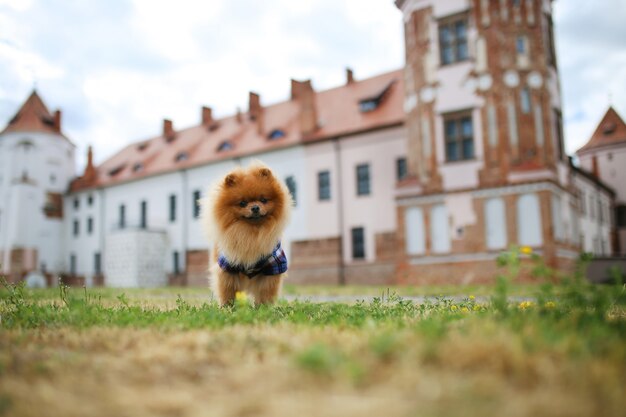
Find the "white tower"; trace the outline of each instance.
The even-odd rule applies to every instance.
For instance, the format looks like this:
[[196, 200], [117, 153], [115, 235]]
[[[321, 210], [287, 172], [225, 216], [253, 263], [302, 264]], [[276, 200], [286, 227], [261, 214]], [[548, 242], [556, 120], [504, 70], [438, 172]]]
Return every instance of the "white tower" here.
[[61, 132], [61, 110], [51, 114], [37, 93], [34, 90], [0, 135], [0, 257], [1, 271], [8, 275], [11, 280], [19, 280], [26, 273], [33, 270], [56, 273], [66, 270], [63, 243], [63, 195], [74, 175], [75, 159], [75, 145]]

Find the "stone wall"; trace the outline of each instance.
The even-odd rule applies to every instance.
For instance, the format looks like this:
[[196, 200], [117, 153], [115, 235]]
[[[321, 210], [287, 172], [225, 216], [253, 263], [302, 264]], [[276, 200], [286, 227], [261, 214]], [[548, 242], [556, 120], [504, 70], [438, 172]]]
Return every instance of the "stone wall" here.
[[106, 237], [105, 246], [106, 250], [105, 265], [106, 285], [110, 287], [156, 287], [168, 285], [168, 279], [165, 269], [165, 263], [167, 244], [167, 235], [163, 232], [138, 229], [125, 229], [112, 232]]

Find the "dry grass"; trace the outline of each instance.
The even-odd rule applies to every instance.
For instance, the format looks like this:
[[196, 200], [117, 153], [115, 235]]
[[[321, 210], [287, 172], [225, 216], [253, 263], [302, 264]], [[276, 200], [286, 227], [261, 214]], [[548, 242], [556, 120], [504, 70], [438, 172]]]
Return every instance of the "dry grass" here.
[[411, 329], [348, 329], [294, 325], [235, 326], [212, 331], [106, 328], [75, 329], [71, 328], [2, 331], [0, 361], [2, 365], [0, 409], [14, 416], [201, 416], [205, 415], [256, 416], [436, 415], [577, 416], [622, 416], [626, 402], [623, 389], [626, 379], [623, 357], [599, 356], [581, 360], [570, 355], [568, 343], [529, 354], [520, 342], [520, 336], [493, 323], [472, 322], [450, 330], [442, 343], [433, 344], [432, 340]]
[[519, 255], [513, 250], [503, 254], [503, 263], [509, 266], [510, 276], [499, 278], [490, 298], [438, 298], [417, 304], [394, 296], [349, 304], [331, 303], [284, 302], [255, 309], [242, 300], [231, 308], [219, 309], [205, 290], [159, 290], [119, 292], [112, 289], [88, 292], [60, 287], [58, 291], [30, 291], [7, 283], [0, 291], [0, 416], [85, 416], [89, 417], [130, 416], [288, 416], [514, 416], [622, 416], [626, 407], [626, 288], [617, 280], [614, 286], [600, 287], [587, 284], [577, 276], [554, 286], [551, 282], [523, 290], [533, 294], [533, 299], [513, 302], [511, 283], [519, 270]]

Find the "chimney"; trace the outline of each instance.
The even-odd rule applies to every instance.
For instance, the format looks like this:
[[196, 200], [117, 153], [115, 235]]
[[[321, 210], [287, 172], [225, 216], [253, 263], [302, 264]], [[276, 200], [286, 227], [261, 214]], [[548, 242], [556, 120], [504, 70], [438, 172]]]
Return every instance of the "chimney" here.
[[253, 92], [249, 92], [249, 116], [250, 120], [257, 122], [257, 125], [259, 134], [263, 134], [263, 122], [262, 107], [260, 103], [260, 95]]
[[236, 119], [237, 123], [241, 124], [243, 120], [243, 115], [242, 117], [241, 109], [238, 107], [237, 106]]
[[169, 141], [173, 139], [175, 135], [175, 134], [172, 121], [168, 119], [163, 119], [163, 135], [165, 139]]
[[315, 103], [315, 92], [312, 86], [311, 80], [301, 81], [291, 79], [291, 99], [300, 101], [300, 114], [299, 118], [301, 131], [304, 136], [315, 131], [318, 127], [317, 114]]
[[592, 157], [592, 174], [597, 178], [599, 178], [599, 171], [597, 157], [598, 156], [594, 155]]
[[87, 164], [85, 168], [84, 173], [82, 177], [82, 180], [88, 183], [92, 182], [96, 179], [97, 173], [95, 168], [93, 164], [93, 155], [92, 146], [89, 145], [87, 155]]
[[202, 125], [208, 127], [213, 123], [212, 110], [210, 107], [203, 106], [201, 115], [202, 121]]
[[61, 110], [56, 110], [54, 114], [53, 126], [55, 131], [59, 133], [61, 133], [61, 121], [62, 115]]
[[346, 68], [346, 85], [348, 85], [354, 83], [355, 80], [354, 79], [353, 70], [350, 68]]

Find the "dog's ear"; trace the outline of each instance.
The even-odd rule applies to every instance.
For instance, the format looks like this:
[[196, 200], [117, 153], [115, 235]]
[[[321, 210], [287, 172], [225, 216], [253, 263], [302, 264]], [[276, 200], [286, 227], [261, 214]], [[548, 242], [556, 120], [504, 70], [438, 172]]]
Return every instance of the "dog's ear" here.
[[230, 174], [229, 174], [225, 177], [224, 184], [227, 187], [231, 187], [235, 186], [238, 182], [238, 176], [232, 173]]
[[259, 168], [256, 175], [262, 178], [272, 178], [272, 174], [270, 169], [263, 167], [261, 168]]

